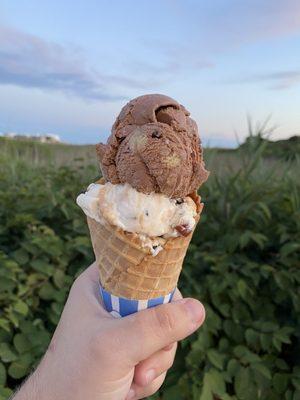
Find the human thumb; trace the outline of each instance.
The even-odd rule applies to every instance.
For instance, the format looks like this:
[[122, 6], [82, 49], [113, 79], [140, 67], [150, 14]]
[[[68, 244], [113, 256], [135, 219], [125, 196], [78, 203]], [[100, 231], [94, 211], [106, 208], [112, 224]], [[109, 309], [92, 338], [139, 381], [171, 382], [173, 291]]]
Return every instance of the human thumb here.
[[190, 298], [186, 298], [167, 304], [144, 310], [118, 320], [118, 334], [122, 339], [126, 347], [126, 354], [129, 360], [131, 360], [133, 365], [147, 358], [152, 354], [168, 345], [184, 338], [193, 333], [203, 322], [205, 318], [205, 310], [202, 304], [198, 300]]

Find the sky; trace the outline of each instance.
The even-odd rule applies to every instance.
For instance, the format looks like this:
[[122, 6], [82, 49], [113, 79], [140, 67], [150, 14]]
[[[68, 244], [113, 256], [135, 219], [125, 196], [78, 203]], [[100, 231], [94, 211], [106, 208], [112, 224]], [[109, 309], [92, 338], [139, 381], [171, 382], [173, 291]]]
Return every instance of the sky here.
[[271, 136], [275, 140], [300, 134], [300, 0], [154, 0], [59, 0], [0, 0], [0, 132], [58, 134], [65, 141], [78, 144], [105, 141], [112, 125], [122, 106], [133, 97], [148, 93], [161, 93], [173, 97], [187, 108], [197, 123], [203, 143], [207, 146], [231, 147], [244, 140], [247, 133], [247, 115], [254, 122], [263, 122], [270, 116], [270, 126], [276, 127]]

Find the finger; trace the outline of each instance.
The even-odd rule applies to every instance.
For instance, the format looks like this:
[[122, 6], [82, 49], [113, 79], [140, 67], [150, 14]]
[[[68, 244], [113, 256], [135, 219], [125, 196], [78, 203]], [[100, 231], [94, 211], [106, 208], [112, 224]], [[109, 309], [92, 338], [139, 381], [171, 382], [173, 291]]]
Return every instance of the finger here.
[[192, 333], [203, 323], [205, 316], [205, 311], [203, 306], [198, 300], [192, 299], [182, 299], [177, 301], [141, 311], [137, 313], [118, 320], [113, 325], [112, 335], [117, 335], [119, 339], [119, 343], [126, 338], [126, 345], [124, 349], [128, 361], [135, 365], [139, 362], [149, 357], [154, 353], [168, 345], [184, 338]]
[[144, 387], [139, 386], [134, 383], [132, 385], [127, 397], [126, 396], [126, 400], [137, 400], [147, 398], [147, 397], [152, 395], [157, 392], [162, 385], [165, 379], [166, 373], [164, 373], [158, 377], [153, 381], [148, 386]]
[[173, 343], [172, 343], [164, 347], [162, 350], [167, 351], [171, 350], [175, 344], [177, 347], [177, 342]]
[[181, 293], [177, 287], [175, 291], [172, 299], [171, 302], [174, 302], [179, 300], [183, 298], [182, 294]]
[[78, 288], [76, 287], [80, 287], [82, 288], [88, 286], [95, 286], [99, 287], [99, 271], [96, 262], [94, 262], [79, 275], [73, 284], [73, 287]]
[[79, 275], [73, 284], [71, 290], [70, 295], [79, 303], [89, 307], [90, 310], [95, 309], [99, 316], [113, 318], [111, 315], [104, 310], [103, 303], [99, 290], [99, 270], [95, 261], [83, 272]]
[[[172, 300], [171, 300], [172, 302], [177, 301], [183, 298], [181, 293], [177, 287], [176, 289], [173, 296]], [[167, 351], [172, 349], [172, 347], [176, 344], [177, 347], [177, 344], [175, 343], [170, 343], [172, 344], [167, 345], [163, 350]]]
[[159, 351], [155, 353], [151, 356], [145, 360], [140, 362], [135, 368], [134, 381], [138, 386], [146, 386], [150, 384], [150, 383], [164, 372], [166, 372], [173, 364], [176, 351], [177, 347], [177, 343], [172, 345], [172, 347], [169, 351], [165, 351], [165, 349]]

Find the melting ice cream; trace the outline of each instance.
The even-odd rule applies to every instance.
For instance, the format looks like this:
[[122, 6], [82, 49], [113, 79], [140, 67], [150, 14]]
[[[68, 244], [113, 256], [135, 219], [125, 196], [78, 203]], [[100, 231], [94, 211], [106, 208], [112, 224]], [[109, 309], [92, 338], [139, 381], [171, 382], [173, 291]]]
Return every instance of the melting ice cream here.
[[139, 235], [142, 245], [150, 248], [153, 255], [157, 254], [168, 239], [182, 235], [186, 236], [191, 233], [195, 225], [197, 213], [201, 213], [190, 195], [196, 191], [208, 177], [203, 158], [201, 143], [196, 123], [190, 118], [189, 113], [183, 106], [168, 96], [157, 94], [138, 96], [123, 107], [112, 128], [111, 134], [106, 144], [97, 144], [97, 154], [106, 184], [91, 184], [85, 193], [78, 196], [77, 203], [83, 210], [86, 215], [102, 224], [108, 223], [125, 231], [134, 233]]
[[145, 194], [134, 189], [128, 184], [120, 184], [114, 185], [109, 182], [102, 184], [91, 184], [85, 193], [80, 194], [77, 198], [77, 204], [82, 208], [86, 215], [100, 223], [108, 223], [118, 227], [125, 231], [139, 234], [144, 244], [155, 249], [163, 244], [164, 240], [158, 240], [188, 234], [193, 230], [197, 213], [195, 202], [189, 197], [174, 199], [169, 198], [162, 194], [157, 193]]

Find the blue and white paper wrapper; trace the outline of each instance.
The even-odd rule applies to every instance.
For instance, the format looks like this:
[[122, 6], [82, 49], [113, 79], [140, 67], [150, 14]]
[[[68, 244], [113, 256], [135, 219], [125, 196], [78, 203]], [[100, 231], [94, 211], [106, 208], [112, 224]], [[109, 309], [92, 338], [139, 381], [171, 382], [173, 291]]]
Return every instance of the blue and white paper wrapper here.
[[103, 300], [104, 306], [107, 311], [112, 315], [117, 318], [123, 317], [137, 312], [146, 309], [151, 308], [163, 304], [171, 302], [176, 288], [168, 295], [147, 300], [132, 300], [120, 297], [115, 296], [108, 292], [100, 285], [100, 294]]

